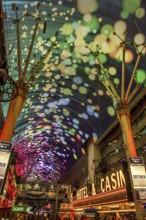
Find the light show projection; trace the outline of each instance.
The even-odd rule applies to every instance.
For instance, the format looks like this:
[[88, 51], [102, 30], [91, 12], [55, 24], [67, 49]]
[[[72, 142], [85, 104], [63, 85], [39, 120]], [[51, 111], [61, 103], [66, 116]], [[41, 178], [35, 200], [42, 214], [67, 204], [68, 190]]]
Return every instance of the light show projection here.
[[[98, 139], [116, 119], [116, 113], [115, 104], [112, 100], [109, 93], [101, 81], [107, 80], [102, 77], [102, 72], [99, 60], [107, 72], [117, 92], [120, 93], [121, 89], [122, 43], [126, 42], [125, 60], [126, 68], [126, 82], [125, 87], [127, 88], [139, 52], [142, 53], [141, 59], [134, 80], [133, 87], [139, 84], [139, 89], [134, 97], [146, 88], [145, 38], [146, 34], [145, 22], [146, 24], [146, 2], [138, 0], [60, 0], [49, 0], [31, 1], [23, 0], [19, 1], [3, 0], [3, 10], [8, 69], [10, 75], [16, 82], [18, 79], [18, 70], [22, 69], [26, 76], [26, 81], [29, 85], [29, 89], [27, 97], [21, 113], [18, 119], [13, 138], [13, 150], [17, 156], [15, 159], [15, 169], [17, 177], [22, 181], [40, 180], [43, 181], [57, 182], [61, 177], [83, 154], [82, 148], [87, 140], [91, 137], [95, 143]], [[4, 103], [3, 107], [5, 118], [7, 114], [8, 103]], [[18, 43], [20, 53], [18, 53]]]

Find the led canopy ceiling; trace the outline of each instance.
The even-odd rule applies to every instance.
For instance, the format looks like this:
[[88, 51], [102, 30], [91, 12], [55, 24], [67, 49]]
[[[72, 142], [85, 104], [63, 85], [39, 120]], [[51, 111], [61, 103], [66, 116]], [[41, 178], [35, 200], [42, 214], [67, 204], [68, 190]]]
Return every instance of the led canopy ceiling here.
[[[29, 84], [29, 92], [24, 107], [18, 120], [13, 139], [14, 152], [17, 152], [16, 164], [15, 167], [17, 176], [19, 176], [21, 181], [37, 180], [57, 182], [68, 168], [69, 169], [83, 154], [82, 147], [88, 138], [92, 138], [95, 142], [111, 124], [116, 118], [115, 104], [100, 80], [101, 70], [96, 54], [104, 67], [108, 70], [108, 74], [112, 81], [117, 91], [120, 92], [121, 86], [121, 67], [122, 53], [121, 42], [126, 38], [126, 51], [125, 55], [126, 69], [126, 87], [128, 86], [137, 56], [139, 50], [143, 55], [139, 64], [133, 86], [140, 84], [139, 93], [145, 88], [146, 84], [145, 47], [144, 48], [146, 32], [145, 26], [146, 18], [145, 12], [146, 8], [145, 1], [135, 0], [115, 0], [111, 1], [107, 0], [64, 0], [18, 1], [4, 0], [3, 3], [5, 33], [9, 74], [16, 82], [18, 79], [18, 56], [17, 52], [18, 32], [16, 23], [19, 21], [20, 27], [19, 34], [20, 38], [22, 70], [26, 64], [27, 56], [30, 50], [30, 43], [33, 37], [36, 22], [38, 21], [38, 27], [28, 66], [27, 77]], [[32, 73], [35, 66], [42, 58], [53, 45], [52, 52], [41, 69]], [[7, 113], [7, 103], [3, 103], [5, 117]]]

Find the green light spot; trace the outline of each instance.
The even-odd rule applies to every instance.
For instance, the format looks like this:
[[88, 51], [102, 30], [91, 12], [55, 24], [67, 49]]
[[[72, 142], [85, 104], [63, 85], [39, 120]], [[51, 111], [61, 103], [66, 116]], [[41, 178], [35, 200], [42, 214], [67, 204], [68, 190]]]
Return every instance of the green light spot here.
[[146, 87], [146, 72], [144, 70], [140, 69], [138, 69], [137, 72], [135, 79], [135, 81], [139, 84], [144, 84]]
[[67, 117], [71, 114], [70, 113], [67, 109], [63, 109], [63, 115]]
[[101, 63], [103, 64], [107, 62], [107, 56], [105, 54], [101, 54], [98, 56]]
[[88, 57], [89, 61], [95, 61], [95, 56], [93, 54], [89, 54]]
[[70, 44], [66, 43], [64, 43], [64, 42], [60, 44], [60, 49], [63, 50], [68, 50], [70, 48]]
[[71, 89], [67, 88], [63, 88], [65, 89], [62, 89], [62, 93], [66, 95], [71, 95], [72, 93]]
[[50, 39], [51, 42], [55, 42], [56, 41], [56, 37], [54, 36], [53, 35]]
[[105, 36], [109, 36], [113, 31], [113, 26], [109, 24], [107, 24], [103, 26], [101, 30], [101, 33], [105, 35]]
[[108, 106], [107, 111], [110, 116], [115, 116], [115, 110], [112, 106]]
[[86, 74], [90, 74], [90, 68], [89, 67], [85, 67], [85, 69], [84, 69]]
[[119, 79], [117, 78], [114, 79], [114, 84], [118, 85], [119, 83]]
[[74, 159], [78, 160], [77, 159], [77, 158], [76, 154], [73, 154]]
[[86, 88], [81, 86], [82, 87], [78, 87], [80, 88], [78, 89], [81, 94], [87, 94], [87, 89]]
[[94, 16], [92, 16], [91, 20], [89, 22], [83, 21], [83, 25], [89, 28], [91, 30], [89, 31], [94, 31], [94, 33], [96, 29], [96, 32], [99, 28], [99, 25], [98, 18]]
[[73, 129], [70, 129], [69, 133], [73, 135], [75, 135], [76, 131], [76, 130], [72, 128]]
[[69, 23], [67, 23], [62, 26], [62, 31], [64, 35], [71, 35], [73, 32], [73, 28], [71, 24]]
[[123, 9], [126, 10], [131, 14], [133, 14], [137, 9], [138, 8], [139, 8], [141, 4], [141, 0], [129, 0], [131, 1], [127, 0], [124, 0], [123, 3]]
[[127, 19], [129, 16], [129, 14], [127, 10], [123, 10], [121, 13], [121, 18], [123, 19]]

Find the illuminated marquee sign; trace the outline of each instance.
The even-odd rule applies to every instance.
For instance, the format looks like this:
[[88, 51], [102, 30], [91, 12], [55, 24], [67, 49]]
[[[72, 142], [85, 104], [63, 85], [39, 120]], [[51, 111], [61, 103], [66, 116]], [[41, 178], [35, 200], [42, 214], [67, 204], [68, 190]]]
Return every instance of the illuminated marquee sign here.
[[[105, 192], [112, 191], [110, 190], [115, 190], [122, 187], [126, 185], [125, 177], [122, 170], [117, 170], [119, 171], [113, 172], [111, 174], [104, 177], [100, 179], [100, 192], [104, 193]], [[77, 191], [77, 200], [87, 198], [89, 196], [88, 193], [88, 187], [86, 187], [88, 186], [84, 187]], [[91, 196], [98, 194], [97, 191], [96, 187], [95, 189], [95, 185], [93, 182], [92, 185]]]
[[105, 192], [117, 189], [118, 188], [122, 187], [126, 185], [125, 178], [125, 177], [122, 170], [120, 170], [118, 171], [113, 173], [112, 172], [110, 176], [105, 176], [105, 177], [101, 179], [100, 184], [101, 192]]
[[88, 198], [80, 199], [75, 199], [73, 202], [73, 206], [75, 207], [89, 205], [89, 203], [93, 205], [96, 204], [96, 205], [99, 204], [101, 205], [103, 202], [103, 204], [113, 202], [111, 203], [116, 202], [120, 200], [121, 201], [125, 201], [126, 203], [127, 199], [127, 195], [126, 188], [125, 187], [121, 188], [120, 188], [113, 191], [109, 191], [105, 193], [99, 193], [93, 197], [94, 196], [89, 196]]

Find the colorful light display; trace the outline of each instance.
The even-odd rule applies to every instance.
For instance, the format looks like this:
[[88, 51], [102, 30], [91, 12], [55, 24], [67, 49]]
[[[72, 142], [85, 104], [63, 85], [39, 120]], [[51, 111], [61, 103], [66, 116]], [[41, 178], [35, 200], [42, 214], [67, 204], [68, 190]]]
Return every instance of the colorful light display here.
[[[21, 180], [30, 180], [39, 179], [45, 181], [58, 181], [62, 174], [78, 160], [82, 155], [81, 147], [88, 138], [93, 138], [95, 142], [98, 138], [116, 118], [115, 104], [111, 101], [108, 93], [100, 82], [101, 69], [95, 55], [99, 46], [102, 52], [99, 56], [102, 63], [108, 70], [108, 74], [118, 91], [120, 90], [121, 72], [121, 61], [122, 55], [121, 44], [121, 39], [124, 39], [126, 31], [128, 31], [127, 42], [134, 42], [133, 46], [127, 43], [126, 55], [125, 60], [127, 65], [126, 72], [126, 80], [128, 85], [134, 65], [136, 50], [141, 50], [142, 46], [145, 42], [144, 23], [146, 19], [145, 13], [146, 5], [137, 0], [131, 0], [129, 5], [128, 0], [110, 2], [108, 1], [84, 0], [50, 1], [47, 0], [43, 1], [14, 1], [18, 8], [17, 13], [20, 19], [21, 29], [20, 31], [21, 35], [22, 69], [26, 61], [26, 58], [29, 51], [29, 44], [32, 37], [35, 19], [39, 17], [41, 19], [31, 57], [31, 61], [28, 68], [28, 74], [32, 68], [36, 61], [40, 60], [50, 47], [52, 43], [56, 42], [56, 46], [50, 58], [41, 73], [30, 87], [28, 96], [22, 112], [18, 120], [13, 141], [14, 149], [18, 154], [15, 167], [17, 176], [20, 176]], [[12, 8], [13, 1], [5, 0], [3, 4], [3, 9], [6, 13], [8, 18], [4, 22], [8, 58], [9, 72], [12, 78], [17, 80], [17, 49], [16, 29], [15, 22], [16, 16]], [[146, 86], [146, 72], [144, 62], [144, 58], [142, 58], [135, 83], [143, 84], [142, 88]], [[7, 103], [3, 105], [5, 116], [7, 111]], [[113, 35], [114, 31], [118, 35]]]

